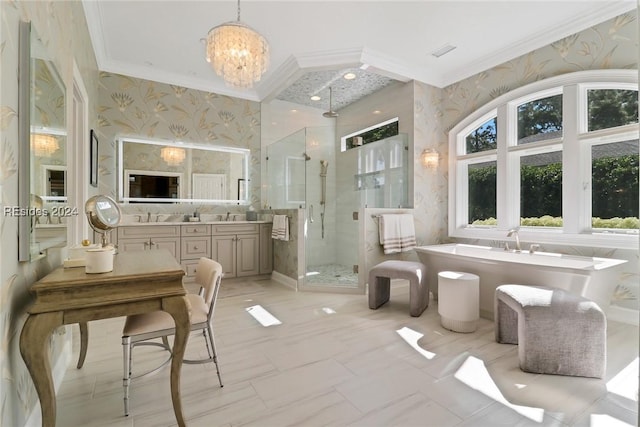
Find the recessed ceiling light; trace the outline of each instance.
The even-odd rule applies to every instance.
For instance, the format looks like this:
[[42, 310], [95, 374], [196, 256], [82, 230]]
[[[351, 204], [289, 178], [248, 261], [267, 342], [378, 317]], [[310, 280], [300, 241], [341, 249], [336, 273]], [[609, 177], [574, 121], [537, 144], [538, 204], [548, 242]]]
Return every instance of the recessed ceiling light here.
[[371, 113], [376, 114], [381, 114], [381, 111], [379, 110], [375, 110]]
[[441, 47], [442, 48], [437, 49], [430, 54], [437, 58], [438, 58], [450, 52], [455, 49], [457, 47], [450, 44], [447, 44]]
[[321, 100], [321, 97], [317, 95], [314, 95], [310, 97], [311, 100], [316, 101]]
[[356, 74], [351, 72], [347, 73], [342, 77], [347, 80], [351, 80], [356, 78]]
[[299, 111], [296, 109], [292, 109], [291, 111], [292, 113], [296, 113]]

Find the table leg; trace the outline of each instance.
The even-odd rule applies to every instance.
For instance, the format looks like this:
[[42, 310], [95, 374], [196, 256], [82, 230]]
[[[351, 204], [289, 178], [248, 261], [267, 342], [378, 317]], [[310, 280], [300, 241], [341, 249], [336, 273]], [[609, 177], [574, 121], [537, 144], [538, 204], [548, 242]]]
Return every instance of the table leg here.
[[49, 338], [53, 330], [62, 324], [63, 312], [51, 312], [49, 313], [33, 314], [28, 317], [20, 336], [20, 352], [31, 376], [41, 404], [42, 422], [42, 427], [54, 427], [56, 422], [56, 402], [49, 358]]
[[77, 365], [77, 369], [82, 368], [86, 357], [88, 345], [88, 322], [79, 322], [80, 334], [80, 350], [79, 357]]
[[189, 302], [186, 297], [181, 296], [163, 298], [162, 303], [162, 310], [168, 313], [174, 318], [175, 324], [175, 334], [171, 367], [171, 393], [174, 410], [178, 426], [184, 427], [185, 423], [182, 411], [182, 407], [180, 393], [180, 374], [186, 346], [189, 335], [190, 327], [191, 308]]

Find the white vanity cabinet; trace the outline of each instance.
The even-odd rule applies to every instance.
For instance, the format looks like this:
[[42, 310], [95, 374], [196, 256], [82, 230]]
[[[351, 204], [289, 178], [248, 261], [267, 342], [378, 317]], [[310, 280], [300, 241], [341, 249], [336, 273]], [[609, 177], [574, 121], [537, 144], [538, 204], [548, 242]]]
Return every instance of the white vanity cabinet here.
[[220, 223], [182, 223], [174, 225], [165, 224], [159, 225], [132, 224], [118, 227], [114, 240], [117, 244], [119, 252], [149, 250], [162, 248], [170, 251], [185, 269], [184, 284], [193, 284], [195, 280], [196, 267], [200, 258], [205, 257], [218, 261], [222, 266], [226, 278], [254, 276], [271, 273], [273, 268], [273, 255], [271, 234], [272, 224], [253, 222], [230, 222]]
[[251, 276], [260, 274], [260, 259], [259, 255], [260, 247], [260, 239], [259, 224], [247, 224], [249, 223], [235, 224], [231, 223], [229, 224], [218, 224], [212, 225], [211, 248], [211, 256], [221, 264], [226, 278]]
[[167, 249], [178, 261], [180, 258], [180, 225], [171, 226], [149, 225], [150, 226], [118, 227], [117, 232], [117, 243], [119, 252], [148, 250], [161, 249]]
[[180, 262], [184, 269], [186, 274], [184, 279], [185, 283], [193, 283], [195, 279], [196, 267], [200, 258], [203, 257], [211, 258], [211, 226], [203, 224], [195, 224], [191, 225], [181, 225], [181, 255]]

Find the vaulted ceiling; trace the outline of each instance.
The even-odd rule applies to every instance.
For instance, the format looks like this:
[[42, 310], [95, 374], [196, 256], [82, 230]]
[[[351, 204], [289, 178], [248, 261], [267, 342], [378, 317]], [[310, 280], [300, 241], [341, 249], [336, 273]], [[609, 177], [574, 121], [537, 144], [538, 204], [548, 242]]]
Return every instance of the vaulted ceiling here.
[[[443, 87], [628, 11], [637, 8], [636, 0], [602, 1], [591, 0], [431, 1], [374, 1], [298, 0], [280, 1], [258, 0], [241, 2], [241, 21], [255, 29], [269, 41], [271, 52], [270, 68], [253, 88], [245, 90], [228, 87], [205, 60], [203, 40], [210, 28], [236, 19], [237, 4], [236, 0], [158, 1], [83, 0], [83, 4], [100, 70], [264, 102], [278, 99], [328, 110], [328, 87], [333, 89], [333, 109], [337, 110], [396, 81], [417, 80], [438, 87]], [[454, 49], [438, 58], [433, 53], [448, 46]], [[342, 76], [350, 70], [356, 74], [356, 79], [346, 80]], [[320, 95], [320, 101], [310, 101], [311, 95]]]

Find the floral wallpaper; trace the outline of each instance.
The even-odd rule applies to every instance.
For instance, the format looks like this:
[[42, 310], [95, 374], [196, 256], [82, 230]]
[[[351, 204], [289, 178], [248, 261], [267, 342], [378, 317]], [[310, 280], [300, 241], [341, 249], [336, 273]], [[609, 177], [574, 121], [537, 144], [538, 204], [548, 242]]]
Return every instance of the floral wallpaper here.
[[[0, 201], [1, 207], [18, 205], [18, 184], [17, 180], [19, 143], [30, 143], [18, 140], [18, 100], [19, 74], [18, 64], [19, 24], [20, 20], [32, 22], [32, 29], [40, 36], [43, 47], [54, 63], [66, 88], [68, 98], [72, 84], [74, 62], [88, 91], [90, 124], [94, 125], [96, 114], [94, 102], [97, 98], [98, 76], [96, 64], [81, 3], [77, 2], [39, 1], [14, 1], [0, 2]], [[0, 426], [23, 426], [36, 407], [37, 397], [31, 378], [22, 360], [18, 346], [21, 328], [26, 318], [26, 308], [31, 301], [28, 291], [29, 286], [61, 263], [59, 252], [51, 252], [42, 259], [28, 263], [19, 263], [17, 252], [17, 219], [3, 214], [0, 218], [0, 287], [0, 374]], [[54, 368], [64, 355], [63, 349], [71, 343], [67, 327], [61, 327], [53, 334], [50, 341], [51, 363]], [[47, 118], [53, 126], [57, 120], [49, 114]]]
[[[250, 191], [251, 203], [256, 209], [260, 208], [260, 103], [121, 75], [102, 72], [100, 76], [100, 98], [98, 136], [100, 141], [99, 176], [100, 191], [113, 196], [117, 195], [116, 142], [117, 138], [125, 136], [166, 141], [179, 141], [221, 146], [250, 149]], [[180, 213], [185, 209], [193, 210], [193, 206], [157, 204], [122, 205], [123, 212], [129, 214], [150, 213]], [[202, 205], [199, 210], [203, 213], [244, 213], [246, 206], [214, 205]], [[175, 167], [171, 170], [182, 171], [180, 167]], [[207, 172], [214, 174], [218, 167]]]
[[462, 119], [489, 101], [507, 92], [530, 83], [547, 78], [571, 72], [595, 69], [638, 69], [638, 25], [636, 12], [629, 12], [536, 50], [444, 88], [444, 92], [441, 106], [443, 126], [445, 130], [450, 129]]

